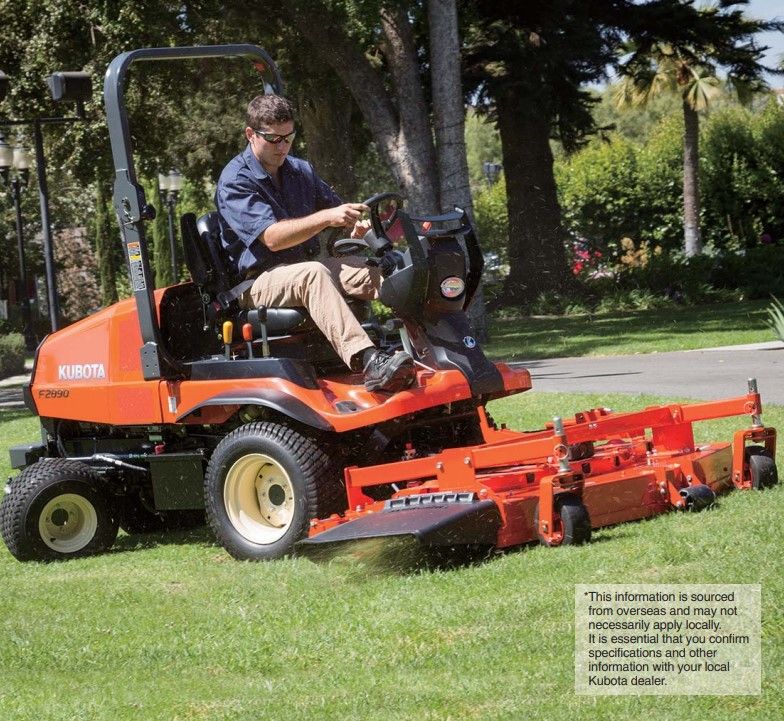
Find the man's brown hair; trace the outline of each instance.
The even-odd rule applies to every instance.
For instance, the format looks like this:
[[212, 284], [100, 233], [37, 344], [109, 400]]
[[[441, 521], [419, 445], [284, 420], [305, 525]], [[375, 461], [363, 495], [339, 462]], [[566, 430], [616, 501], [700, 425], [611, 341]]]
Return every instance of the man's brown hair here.
[[287, 99], [281, 96], [273, 94], [258, 95], [249, 103], [246, 118], [247, 126], [257, 130], [263, 127], [295, 120], [293, 107]]

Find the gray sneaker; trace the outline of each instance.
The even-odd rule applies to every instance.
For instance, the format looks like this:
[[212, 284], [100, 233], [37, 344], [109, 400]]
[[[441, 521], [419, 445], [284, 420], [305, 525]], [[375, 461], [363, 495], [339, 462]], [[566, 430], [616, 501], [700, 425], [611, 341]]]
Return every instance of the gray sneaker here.
[[392, 355], [382, 350], [377, 350], [370, 358], [364, 369], [364, 383], [367, 390], [372, 391], [384, 391], [393, 393], [407, 388], [413, 383], [415, 376], [415, 371], [412, 357], [407, 352], [399, 351]]

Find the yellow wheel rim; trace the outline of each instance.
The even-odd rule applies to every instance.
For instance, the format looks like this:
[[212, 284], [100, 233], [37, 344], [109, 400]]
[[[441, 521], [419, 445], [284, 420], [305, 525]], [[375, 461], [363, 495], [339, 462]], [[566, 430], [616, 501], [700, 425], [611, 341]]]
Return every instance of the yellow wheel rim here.
[[59, 495], [53, 498], [44, 506], [39, 517], [39, 533], [44, 544], [53, 550], [62, 553], [74, 553], [79, 551], [89, 544], [95, 535], [98, 525], [98, 516], [95, 508], [89, 500], [81, 495], [68, 493]]
[[224, 503], [230, 521], [236, 530], [248, 541], [261, 545], [271, 544], [282, 538], [291, 526], [295, 508], [295, 498], [294, 489], [288, 474], [278, 462], [264, 454], [248, 454], [237, 460], [228, 471], [224, 486]]

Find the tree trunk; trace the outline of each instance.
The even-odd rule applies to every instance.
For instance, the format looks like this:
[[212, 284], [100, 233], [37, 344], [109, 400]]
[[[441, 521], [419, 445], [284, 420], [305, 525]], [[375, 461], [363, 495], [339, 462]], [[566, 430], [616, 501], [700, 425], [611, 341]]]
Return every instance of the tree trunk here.
[[455, 205], [471, 210], [472, 206], [464, 132], [465, 110], [462, 91], [457, 9], [455, 0], [428, 0], [428, 11], [430, 42], [431, 81], [434, 123], [437, 151], [440, 203], [442, 212], [452, 210]]
[[[312, 51], [333, 68], [353, 96], [367, 123], [380, 153], [386, 162], [411, 207], [417, 211], [426, 211], [434, 207], [436, 195], [436, 174], [430, 132], [423, 134], [402, 123], [382, 76], [371, 64], [367, 57], [348, 34], [342, 24], [334, 20], [324, 3], [300, 2], [280, 5], [279, 9], [299, 30], [312, 46]], [[411, 31], [401, 27], [396, 31], [390, 26], [389, 62], [395, 62], [393, 48], [397, 47], [396, 35]], [[431, 144], [429, 154], [420, 148], [427, 143]], [[406, 90], [402, 88], [398, 91], [399, 97], [406, 98]], [[404, 114], [408, 117], [414, 109], [406, 106]], [[406, 52], [401, 44], [399, 52]], [[417, 75], [415, 83], [421, 85]], [[400, 72], [406, 72], [402, 66]]]
[[576, 285], [568, 268], [564, 244], [565, 239], [553, 170], [553, 158], [549, 142], [549, 118], [532, 116], [528, 107], [528, 100], [519, 95], [508, 93], [497, 98], [497, 123], [501, 138], [509, 223], [509, 237], [508, 242], [510, 270], [504, 286], [502, 302], [514, 305], [532, 302], [542, 292], [571, 292]]
[[101, 303], [104, 307], [117, 302], [118, 298], [116, 283], [116, 269], [114, 261], [114, 245], [117, 241], [113, 237], [109, 214], [107, 209], [109, 194], [101, 179], [96, 179], [96, 210], [94, 218], [94, 244], [99, 270], [99, 275]]
[[[462, 90], [457, 8], [455, 0], [428, 0], [428, 15], [430, 34], [431, 83], [439, 185], [440, 211], [449, 212], [456, 206], [465, 209], [473, 220], [473, 206], [468, 171], [464, 132], [465, 110]], [[487, 321], [482, 286], [481, 283], [468, 310], [474, 335], [481, 341], [488, 340]]]
[[684, 121], [683, 191], [684, 215], [684, 249], [687, 257], [698, 255], [702, 252], [702, 242], [700, 226], [699, 167], [699, 115], [684, 99], [683, 103]]
[[395, 0], [391, 0], [381, 11], [381, 24], [385, 38], [383, 46], [394, 84], [399, 120], [399, 146], [407, 151], [397, 156], [401, 174], [407, 189], [416, 186], [415, 194], [408, 198], [414, 212], [436, 212], [439, 206], [436, 179], [436, 160], [429, 119], [428, 109], [423, 91], [413, 30], [405, 8]]
[[321, 75], [312, 82], [307, 82], [298, 99], [299, 115], [305, 132], [308, 158], [314, 165], [319, 175], [331, 184], [345, 202], [355, 202], [356, 178], [352, 170], [353, 165], [350, 132], [350, 122], [351, 114], [347, 109], [352, 101], [345, 88], [337, 82], [330, 82], [331, 78]]

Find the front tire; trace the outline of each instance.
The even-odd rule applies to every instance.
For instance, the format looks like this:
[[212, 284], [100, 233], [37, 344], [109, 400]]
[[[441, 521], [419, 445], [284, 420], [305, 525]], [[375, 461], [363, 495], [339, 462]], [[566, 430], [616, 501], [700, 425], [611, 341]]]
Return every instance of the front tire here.
[[306, 536], [311, 519], [318, 517], [320, 511], [334, 501], [334, 492], [338, 484], [331, 473], [330, 456], [310, 438], [285, 425], [269, 422], [257, 422], [245, 425], [229, 434], [219, 443], [211, 457], [205, 477], [205, 505], [208, 521], [219, 543], [235, 558], [242, 560], [272, 560], [291, 553], [295, 543]]
[[97, 474], [84, 464], [66, 459], [43, 459], [28, 467], [13, 480], [0, 508], [0, 533], [13, 556], [21, 561], [49, 561], [91, 555], [108, 549], [117, 537], [118, 521]]
[[747, 446], [744, 453], [752, 488], [755, 490], [762, 490], [766, 488], [770, 488], [778, 484], [778, 474], [775, 460], [770, 452], [763, 446], [755, 446]]
[[592, 529], [588, 510], [579, 498], [570, 494], [566, 494], [555, 497], [553, 519], [554, 520], [553, 539], [548, 541], [539, 531], [539, 505], [537, 504], [534, 516], [534, 523], [540, 544], [553, 546], [568, 545], [581, 545], [587, 543], [591, 540]]

